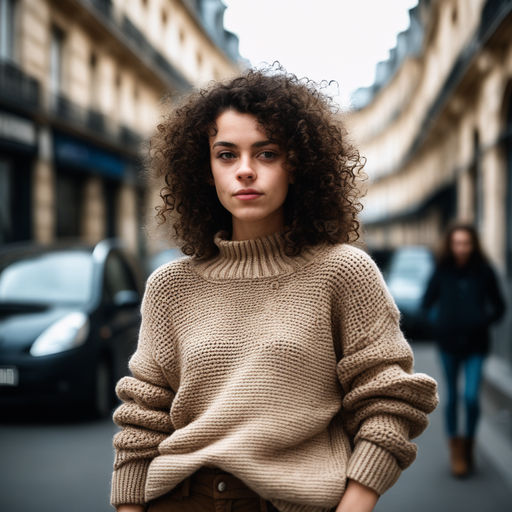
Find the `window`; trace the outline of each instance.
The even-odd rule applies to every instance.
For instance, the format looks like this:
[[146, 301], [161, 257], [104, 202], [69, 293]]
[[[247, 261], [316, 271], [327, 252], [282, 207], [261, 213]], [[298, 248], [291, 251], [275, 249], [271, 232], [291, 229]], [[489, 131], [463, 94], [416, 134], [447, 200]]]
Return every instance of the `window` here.
[[12, 208], [11, 203], [11, 168], [8, 161], [0, 160], [0, 243], [11, 241], [12, 233], [12, 221], [11, 212]]
[[458, 19], [458, 11], [457, 4], [454, 4], [452, 10], [451, 16], [452, 18], [452, 23], [455, 25], [457, 23]]
[[112, 252], [107, 259], [105, 269], [105, 277], [104, 300], [108, 303], [112, 303], [118, 293], [126, 291], [137, 292], [134, 276], [132, 274], [127, 264], [123, 259], [120, 254], [116, 252]]
[[0, 0], [0, 59], [5, 60], [14, 60], [15, 56], [15, 38], [16, 4], [17, 4], [16, 0]]
[[84, 303], [90, 300], [93, 275], [93, 263], [91, 255], [87, 252], [75, 251], [58, 251], [26, 257], [8, 263], [6, 267], [0, 269], [0, 301], [31, 302], [47, 304], [64, 303]]
[[117, 233], [116, 222], [118, 211], [117, 207], [119, 196], [119, 185], [117, 181], [105, 180], [103, 185], [104, 191], [106, 214], [106, 237], [115, 237]]
[[4, 243], [31, 239], [31, 233], [32, 220], [31, 211], [31, 202], [27, 200], [31, 192], [31, 173], [29, 172], [31, 165], [30, 161], [23, 158], [17, 159], [8, 159], [0, 158], [0, 244]]
[[62, 60], [64, 36], [63, 32], [59, 27], [54, 26], [51, 33], [50, 54], [50, 84], [52, 92], [57, 93], [61, 92], [62, 88]]
[[[506, 265], [508, 278], [512, 281], [512, 222], [509, 221], [512, 217], [512, 137], [508, 136], [505, 140], [505, 150], [507, 163], [506, 174], [507, 183], [506, 204], [506, 213], [508, 221], [505, 223], [506, 239]], [[512, 83], [509, 83], [509, 91], [508, 106], [506, 112], [506, 133], [512, 133]]]
[[98, 68], [97, 61], [97, 57], [95, 53], [91, 53], [89, 61], [89, 68], [90, 84], [89, 88], [90, 94], [90, 105], [94, 108], [98, 108], [99, 91]]
[[57, 173], [56, 182], [57, 223], [57, 237], [77, 237], [81, 235], [81, 225], [83, 196], [82, 192], [83, 188], [83, 179], [78, 173], [61, 171]]
[[483, 214], [483, 189], [482, 174], [480, 152], [480, 145], [478, 132], [476, 130], [473, 135], [473, 163], [470, 169], [470, 173], [472, 185], [472, 198], [474, 217], [474, 223], [477, 230], [480, 230], [482, 226]]

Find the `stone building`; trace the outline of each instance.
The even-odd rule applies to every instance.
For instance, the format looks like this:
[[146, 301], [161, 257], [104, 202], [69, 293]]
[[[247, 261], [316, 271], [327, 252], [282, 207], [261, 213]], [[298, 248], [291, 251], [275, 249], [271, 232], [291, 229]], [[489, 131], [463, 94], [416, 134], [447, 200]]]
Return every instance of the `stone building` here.
[[508, 412], [507, 429], [512, 433], [512, 0], [421, 0], [410, 12], [410, 27], [398, 35], [396, 47], [390, 51], [389, 59], [377, 65], [374, 85], [360, 89], [353, 96], [354, 110], [347, 114], [347, 123], [363, 155], [367, 157], [368, 190], [361, 219], [367, 244], [374, 248], [392, 248], [409, 244], [427, 244], [434, 248], [449, 220], [459, 219], [473, 222], [478, 228], [484, 247], [500, 276], [504, 293], [508, 296], [508, 315], [494, 333], [493, 354], [486, 367], [487, 387], [493, 391], [488, 396], [502, 397], [501, 407]]
[[146, 242], [142, 230], [150, 194], [140, 176], [140, 142], [151, 133], [161, 112], [162, 98], [179, 94], [213, 79], [220, 79], [236, 73], [243, 64], [238, 53], [238, 38], [223, 28], [224, 5], [221, 0], [0, 0], [0, 243], [24, 240], [33, 240], [45, 243], [69, 237], [95, 242], [105, 237], [120, 237], [135, 251], [143, 252]]

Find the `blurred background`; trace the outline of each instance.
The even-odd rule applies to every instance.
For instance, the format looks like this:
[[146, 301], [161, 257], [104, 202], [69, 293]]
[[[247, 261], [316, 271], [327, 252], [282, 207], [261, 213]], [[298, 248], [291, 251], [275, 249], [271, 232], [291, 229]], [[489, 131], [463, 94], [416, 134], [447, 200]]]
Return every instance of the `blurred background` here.
[[[164, 103], [212, 80], [225, 79], [252, 65], [279, 60], [291, 72], [318, 80], [338, 79], [339, 87], [330, 86], [351, 137], [366, 158], [367, 189], [361, 218], [362, 243], [378, 263], [403, 315], [404, 329], [416, 352], [416, 368], [442, 380], [433, 346], [417, 312], [433, 263], [433, 256], [445, 227], [456, 218], [474, 223], [497, 274], [508, 306], [506, 317], [492, 330], [492, 352], [485, 364], [477, 472], [471, 481], [456, 481], [450, 477], [439, 410], [419, 442], [419, 460], [381, 500], [376, 510], [439, 510], [509, 510], [512, 494], [512, 113], [512, 0], [415, 0], [395, 2], [333, 0], [256, 2], [211, 0], [0, 0], [0, 455], [0, 510], [107, 510], [112, 456], [111, 439], [116, 430], [109, 417], [116, 400], [112, 390], [135, 346], [144, 280], [155, 267], [180, 255], [165, 230], [158, 229], [153, 218], [159, 189], [149, 184], [141, 171], [145, 145], [164, 110]], [[322, 33], [336, 33], [339, 43], [317, 43]], [[386, 56], [379, 61], [366, 51], [371, 44]], [[371, 69], [371, 81], [357, 72], [356, 63]], [[341, 32], [349, 31], [352, 39], [341, 40]]]

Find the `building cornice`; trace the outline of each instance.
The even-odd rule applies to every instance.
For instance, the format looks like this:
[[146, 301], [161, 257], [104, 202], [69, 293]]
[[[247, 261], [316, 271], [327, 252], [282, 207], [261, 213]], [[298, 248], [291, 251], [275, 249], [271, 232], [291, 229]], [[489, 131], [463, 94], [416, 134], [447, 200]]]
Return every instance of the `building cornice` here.
[[122, 14], [118, 19], [115, 15], [112, 3], [108, 0], [68, 0], [64, 2], [59, 2], [55, 4], [60, 10], [71, 9], [74, 17], [86, 17], [100, 30], [103, 37], [113, 43], [119, 53], [127, 54], [138, 63], [139, 67], [145, 69], [148, 79], [159, 83], [160, 87], [171, 92], [184, 93], [192, 88], [192, 83], [164, 56], [151, 44], [144, 34], [138, 30], [126, 15]]

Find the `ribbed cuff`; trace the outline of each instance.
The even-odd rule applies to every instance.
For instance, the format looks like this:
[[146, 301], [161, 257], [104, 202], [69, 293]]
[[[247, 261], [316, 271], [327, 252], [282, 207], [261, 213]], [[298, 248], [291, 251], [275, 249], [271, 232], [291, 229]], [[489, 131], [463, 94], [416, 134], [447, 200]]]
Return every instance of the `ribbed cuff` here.
[[357, 443], [349, 462], [347, 473], [347, 477], [352, 479], [366, 486], [371, 488], [381, 495], [393, 485], [399, 478], [401, 472], [396, 459], [390, 452], [371, 442], [362, 440]]
[[145, 505], [145, 497], [144, 495], [147, 472], [151, 460], [141, 460], [143, 461], [130, 462], [125, 464], [113, 472], [111, 486], [111, 505], [115, 507], [122, 504], [134, 504]]

